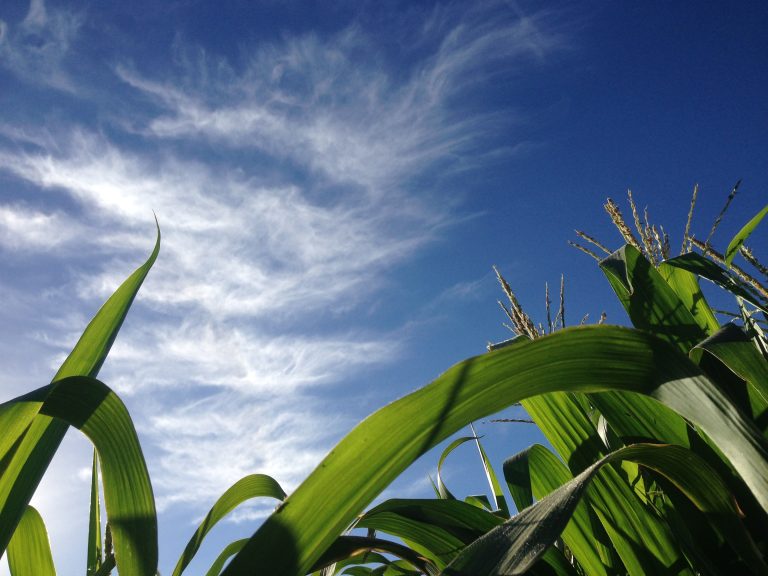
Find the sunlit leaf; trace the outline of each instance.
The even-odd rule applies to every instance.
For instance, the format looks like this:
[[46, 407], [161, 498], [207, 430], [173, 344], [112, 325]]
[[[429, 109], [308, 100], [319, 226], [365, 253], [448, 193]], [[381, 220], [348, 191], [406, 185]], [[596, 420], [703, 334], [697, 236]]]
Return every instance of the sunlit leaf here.
[[729, 244], [726, 250], [725, 257], [725, 262], [730, 266], [737, 252], [768, 212], [768, 205], [767, 205], [744, 225], [738, 233], [734, 237]]
[[222, 494], [213, 506], [189, 541], [177, 563], [172, 576], [179, 576], [193, 559], [208, 532], [223, 518], [236, 507], [246, 501], [258, 497], [269, 497], [282, 501], [286, 495], [278, 482], [268, 475], [260, 474], [253, 474], [240, 479]]
[[[4, 463], [0, 480], [0, 554], [5, 550], [13, 532], [68, 428], [65, 422], [48, 418], [39, 414], [29, 418], [25, 417], [10, 425], [4, 411], [0, 411], [0, 429], [5, 430], [8, 425], [10, 431], [7, 438], [0, 439], [0, 461]], [[138, 291], [158, 255], [160, 246], [160, 231], [158, 225], [155, 246], [148, 260], [127, 278], [96, 314], [55, 376], [54, 381], [70, 376], [78, 375], [95, 377], [104, 361]], [[14, 445], [13, 455], [7, 451]], [[8, 408], [15, 411], [20, 408]]]
[[768, 510], [768, 452], [761, 434], [687, 358], [653, 336], [640, 331], [607, 326], [586, 326], [567, 330], [470, 359], [453, 367], [432, 383], [372, 414], [347, 435], [285, 502], [282, 507], [270, 516], [223, 573], [228, 575], [247, 574], [256, 563], [267, 573], [285, 576], [304, 573], [373, 498], [419, 456], [473, 420], [483, 418], [525, 398], [558, 390], [594, 392], [616, 389], [641, 392], [659, 400], [697, 424], [720, 446], [763, 507]]
[[[107, 386], [93, 378], [76, 376], [66, 378], [11, 401], [15, 403], [26, 403], [39, 409], [39, 417], [58, 420], [79, 429], [91, 440], [98, 454], [102, 473], [107, 517], [112, 532], [115, 560], [122, 576], [154, 576], [158, 560], [156, 514], [152, 490], [145, 462], [131, 418], [121, 400]], [[41, 475], [49, 461], [41, 458], [27, 461], [26, 467], [38, 467], [29, 472]], [[25, 492], [12, 490], [8, 499], [9, 505], [17, 505], [26, 496]]]
[[27, 506], [8, 547], [8, 563], [11, 576], [56, 576], [47, 532], [43, 521], [36, 509], [31, 506]]

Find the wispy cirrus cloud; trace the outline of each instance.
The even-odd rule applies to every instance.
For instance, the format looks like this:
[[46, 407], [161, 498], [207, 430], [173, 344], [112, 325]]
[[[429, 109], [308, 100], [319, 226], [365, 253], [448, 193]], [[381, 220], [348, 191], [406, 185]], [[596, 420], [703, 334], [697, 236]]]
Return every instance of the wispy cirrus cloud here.
[[60, 90], [73, 91], [75, 86], [64, 70], [63, 63], [70, 53], [74, 42], [82, 25], [82, 18], [79, 14], [61, 8], [51, 9], [46, 6], [43, 0], [31, 0], [27, 15], [20, 23], [12, 24], [0, 20], [0, 64], [27, 81], [45, 84]]
[[30, 252], [50, 250], [68, 242], [79, 235], [78, 226], [70, 217], [60, 212], [43, 212], [20, 205], [0, 205], [0, 246], [10, 250]]
[[[0, 170], [50, 198], [54, 208], [41, 210], [0, 203], [0, 241], [9, 246], [15, 230], [24, 229], [23, 245], [54, 251], [79, 243], [93, 258], [91, 273], [64, 287], [90, 307], [110, 293], [152, 243], [151, 209], [157, 213], [163, 232], [163, 251], [105, 368], [104, 377], [134, 408], [162, 505], [208, 506], [232, 481], [249, 472], [267, 472], [292, 487], [359, 413], [335, 417], [317, 393], [397, 357], [401, 350], [392, 334], [365, 326], [365, 307], [386, 282], [386, 272], [435, 240], [453, 222], [458, 193], [416, 188], [413, 181], [439, 165], [445, 173], [478, 162], [488, 153], [477, 141], [501, 124], [500, 116], [457, 103], [504, 67], [527, 66], [562, 46], [546, 14], [522, 17], [495, 5], [493, 14], [457, 6], [432, 11], [421, 25], [409, 28], [414, 49], [406, 67], [388, 66], [373, 32], [358, 22], [335, 34], [290, 36], [254, 47], [238, 66], [199, 47], [179, 45], [178, 68], [160, 78], [122, 54], [113, 55], [116, 73], [130, 92], [129, 108], [111, 114], [107, 127], [75, 122], [52, 143], [49, 129], [2, 129], [8, 144], [0, 144]], [[79, 20], [57, 16], [35, 1], [24, 24], [6, 33], [2, 48], [7, 67], [24, 78], [23, 62], [38, 62], [35, 74], [57, 70], [77, 33]], [[23, 47], [26, 30], [46, 31], [47, 42], [60, 47], [61, 57]], [[62, 354], [75, 333], [49, 323], [49, 341]], [[457, 295], [473, 293], [475, 285], [456, 287]], [[55, 298], [44, 311], [56, 316]]]

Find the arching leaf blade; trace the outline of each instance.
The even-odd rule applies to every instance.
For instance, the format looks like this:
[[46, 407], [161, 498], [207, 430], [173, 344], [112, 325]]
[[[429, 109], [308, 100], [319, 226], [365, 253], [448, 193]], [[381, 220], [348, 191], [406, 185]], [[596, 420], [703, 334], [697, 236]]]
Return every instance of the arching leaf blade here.
[[[611, 326], [586, 326], [564, 330], [548, 336], [470, 359], [451, 368], [431, 384], [375, 412], [348, 434], [285, 502], [282, 507], [270, 516], [223, 573], [228, 575], [249, 574], [255, 561], [270, 574], [287, 576], [307, 572], [317, 558], [375, 496], [420, 455], [473, 420], [483, 418], [525, 398], [557, 390], [592, 392], [619, 389], [644, 393], [658, 399], [700, 425], [724, 451], [763, 507], [768, 509], [768, 451], [758, 431], [686, 357], [648, 333]], [[379, 450], [370, 451], [371, 442], [375, 442]]]
[[158, 552], [157, 520], [153, 493], [146, 464], [134, 426], [126, 407], [115, 393], [102, 383], [92, 378], [75, 376], [54, 383], [40, 411], [46, 415], [58, 418], [79, 429], [92, 441], [98, 454], [103, 482], [106, 513], [112, 534], [116, 566], [122, 576], [154, 576], [157, 568]]
[[[62, 421], [54, 420], [36, 415], [31, 420], [22, 440], [9, 458], [0, 478], [0, 555], [5, 551], [15, 528], [66, 432], [68, 426]], [[78, 342], [55, 376], [54, 381], [71, 375], [96, 376], [111, 346], [140, 287], [158, 255], [160, 246], [160, 231], [158, 226], [155, 244], [151, 254], [144, 264], [131, 274], [101, 308], [91, 321]], [[4, 455], [0, 453], [0, 461]]]
[[[697, 507], [718, 520], [727, 519], [728, 525], [723, 531], [734, 529], [738, 531], [733, 540], [745, 542], [741, 538], [750, 538], [738, 519], [738, 511], [726, 487], [707, 465], [691, 451], [679, 446], [639, 444], [618, 450], [604, 457], [566, 484], [467, 547], [443, 572], [447, 576], [477, 576], [497, 574], [523, 574], [528, 570], [561, 533], [591, 481], [605, 463], [622, 459], [629, 459], [652, 469], [669, 479], [688, 496]], [[740, 551], [748, 555], [748, 564], [759, 574], [768, 574], [768, 569], [755, 548], [743, 545]]]
[[177, 563], [172, 576], [180, 576], [184, 570], [193, 559], [205, 537], [216, 524], [230, 512], [243, 502], [258, 497], [269, 497], [282, 501], [287, 495], [276, 480], [266, 474], [251, 474], [240, 479], [223, 493], [212, 507], [189, 541]]

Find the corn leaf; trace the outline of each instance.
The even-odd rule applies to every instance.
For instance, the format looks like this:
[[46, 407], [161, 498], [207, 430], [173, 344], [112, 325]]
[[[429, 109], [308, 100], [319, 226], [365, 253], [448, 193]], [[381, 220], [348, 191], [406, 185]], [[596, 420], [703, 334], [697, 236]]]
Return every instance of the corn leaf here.
[[[559, 390], [594, 392], [617, 389], [644, 393], [664, 403], [697, 424], [722, 448], [764, 509], [768, 509], [768, 450], [762, 437], [748, 419], [736, 409], [727, 397], [692, 364], [688, 358], [646, 332], [609, 326], [586, 326], [573, 328], [467, 360], [450, 369], [431, 384], [383, 408], [364, 420], [331, 451], [318, 467], [264, 523], [224, 571], [227, 576], [252, 573], [254, 565], [273, 576], [305, 574], [326, 549], [373, 498], [419, 456], [473, 420], [483, 418], [527, 397]], [[375, 441], [377, 450], [369, 449]]]
[[689, 271], [663, 262], [658, 265], [658, 273], [674, 291], [700, 328], [707, 334], [712, 334], [720, 328], [719, 323], [713, 311], [702, 293], [697, 276]]
[[221, 572], [224, 566], [229, 559], [240, 551], [244, 547], [248, 540], [247, 538], [243, 538], [234, 541], [228, 544], [216, 558], [206, 573], [206, 576], [218, 576]]
[[499, 510], [505, 517], [509, 517], [510, 513], [502, 488], [494, 469], [474, 429], [474, 426], [470, 423], [474, 438], [489, 486], [491, 490], [491, 495], [494, 502], [494, 510]]
[[384, 502], [364, 514], [356, 524], [357, 528], [366, 528], [387, 533], [409, 542], [414, 549], [420, 552], [441, 568], [447, 565], [463, 547], [480, 537], [484, 533], [502, 523], [503, 519], [487, 511], [457, 500], [446, 500], [392, 499]]
[[[0, 462], [4, 463], [0, 477], [0, 555], [4, 552], [15, 528], [68, 428], [65, 422], [38, 415], [31, 418], [23, 417], [14, 425], [17, 415], [0, 411], [0, 437], [4, 437], [7, 426], [9, 431], [8, 438], [0, 438]], [[158, 255], [160, 246], [160, 231], [158, 225], [155, 246], [148, 260], [130, 276], [123, 283], [101, 308], [89, 324], [70, 354], [54, 377], [54, 381], [70, 376], [78, 375], [95, 377], [104, 361], [134, 299], [140, 287]], [[10, 407], [11, 411], [26, 410], [31, 415], [30, 408]], [[9, 447], [14, 447], [11, 455]]]
[[314, 571], [339, 561], [357, 557], [362, 557], [372, 552], [379, 552], [393, 555], [404, 560], [409, 568], [415, 568], [426, 574], [437, 574], [437, 570], [433, 567], [422, 557], [408, 547], [391, 541], [375, 538], [348, 535], [339, 537], [318, 560], [312, 570]]
[[8, 563], [11, 576], [56, 576], [47, 532], [42, 518], [36, 509], [31, 506], [27, 506], [8, 547]]
[[719, 332], [701, 343], [691, 350], [689, 355], [696, 363], [701, 365], [705, 353], [710, 355], [726, 366], [737, 376], [746, 383], [747, 391], [747, 400], [754, 420], [764, 434], [768, 434], [768, 364], [751, 340], [739, 327], [733, 324], [726, 324]]
[[90, 500], [89, 523], [87, 546], [87, 575], [91, 576], [99, 569], [102, 562], [102, 550], [101, 531], [100, 508], [99, 480], [98, 467], [98, 455], [94, 449], [92, 466]]
[[[673, 565], [681, 560], [679, 548], [668, 529], [637, 496], [626, 477], [613, 467], [606, 467], [599, 472], [589, 493], [589, 502], [599, 521], [594, 528], [596, 550], [605, 566], [617, 569], [622, 564], [630, 575], [639, 575], [658, 572], [659, 566]], [[581, 394], [554, 392], [521, 401], [523, 406], [540, 427], [546, 437], [574, 475], [580, 473], [605, 455], [604, 445], [592, 420], [583, 407], [585, 400]]]
[[531, 483], [530, 469], [528, 461], [528, 448], [514, 455], [506, 460], [503, 465], [503, 474], [509, 490], [518, 512], [532, 505], [534, 500]]
[[741, 530], [735, 540], [747, 538], [743, 552], [749, 555], [748, 565], [759, 574], [768, 574], [768, 569], [753, 546], [738, 517], [738, 511], [726, 487], [707, 465], [691, 451], [681, 447], [666, 445], [638, 444], [618, 450], [606, 456], [548, 496], [482, 537], [464, 550], [443, 572], [447, 576], [476, 576], [498, 574], [523, 574], [555, 540], [567, 523], [590, 482], [605, 463], [621, 459], [629, 459], [645, 466], [668, 478], [700, 509], [718, 521], [728, 522], [723, 530]]
[[456, 499], [454, 495], [449, 491], [442, 478], [442, 466], [448, 455], [461, 445], [474, 439], [474, 436], [469, 436], [467, 437], [461, 437], [454, 440], [444, 449], [439, 458], [437, 468], [437, 489], [439, 497], [443, 499]]
[[635, 328], [651, 331], [657, 336], [670, 342], [686, 353], [697, 343], [705, 338], [707, 334], [694, 317], [689, 308], [655, 268], [642, 255], [637, 249], [630, 245], [626, 245], [600, 262], [600, 266], [627, 312]]
[[243, 502], [258, 497], [269, 497], [282, 501], [286, 495], [282, 488], [272, 477], [262, 474], [253, 474], [240, 479], [222, 494], [213, 506], [190, 539], [174, 569], [173, 576], [180, 576], [184, 570], [194, 557], [208, 532], [226, 515]]
[[686, 270], [715, 283], [734, 295], [742, 298], [764, 312], [768, 314], [768, 305], [752, 292], [747, 285], [743, 283], [731, 273], [707, 258], [693, 251], [666, 261], [668, 265]]
[[737, 252], [768, 212], [768, 205], [767, 205], [748, 222], [742, 228], [734, 237], [729, 244], [726, 250], [725, 257], [725, 261], [728, 266], [730, 266]]
[[[579, 502], [574, 509], [570, 520], [566, 525], [561, 535], [563, 540], [580, 564], [590, 576], [599, 575], [605, 575], [609, 573], [597, 548], [598, 539], [593, 528], [597, 523], [597, 519], [585, 503]], [[533, 445], [526, 452], [532, 480], [532, 488], [534, 496], [540, 500], [572, 479], [572, 475], [566, 466], [553, 454], [541, 445]]]
[[[122, 401], [104, 384], [92, 378], [76, 376], [65, 378], [11, 401], [15, 403], [27, 403], [39, 410], [37, 418], [58, 419], [66, 425], [72, 425], [79, 429], [90, 439], [99, 455], [103, 480], [106, 511], [112, 533], [115, 559], [118, 569], [123, 576], [154, 576], [157, 565], [157, 525], [153, 494], [146, 466], [132, 421]], [[28, 467], [37, 466], [29, 472], [42, 476], [49, 459], [37, 458], [27, 462]], [[9, 505], [18, 505], [27, 493], [12, 486], [8, 500]]]

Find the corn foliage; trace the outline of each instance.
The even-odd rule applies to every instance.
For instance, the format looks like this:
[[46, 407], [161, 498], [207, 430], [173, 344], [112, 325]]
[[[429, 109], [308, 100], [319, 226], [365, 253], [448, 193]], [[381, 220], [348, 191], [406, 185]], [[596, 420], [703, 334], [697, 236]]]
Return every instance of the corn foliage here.
[[[701, 254], [689, 251], [698, 241], [685, 237], [683, 255], [670, 257], [667, 235], [640, 221], [632, 204], [641, 240], [624, 224], [625, 246], [599, 259], [601, 268], [627, 312], [635, 328], [600, 325], [565, 328], [563, 299], [557, 317], [536, 329], [504, 282], [511, 304], [504, 308], [519, 336], [488, 353], [461, 362], [424, 387], [378, 410], [352, 429], [290, 496], [269, 476], [254, 473], [237, 482], [218, 499], [181, 553], [172, 575], [181, 576], [215, 524], [244, 501], [260, 496], [277, 500], [276, 510], [249, 538], [232, 542], [222, 550], [206, 574], [292, 576], [368, 575], [625, 574], [768, 574], [768, 362], [759, 319], [768, 307], [765, 295], [735, 270], [734, 255], [747, 253], [744, 243], [765, 214], [765, 209], [745, 225], [720, 257], [706, 242]], [[154, 576], [157, 570], [157, 522], [151, 483], [132, 420], [116, 393], [96, 378], [130, 306], [160, 249], [159, 230], [155, 247], [147, 262], [128, 278], [98, 312], [51, 383], [0, 405], [0, 551], [7, 554], [12, 576], [55, 574], [45, 527], [29, 501], [69, 426], [81, 431], [95, 445], [86, 575]], [[507, 460], [498, 476], [476, 436], [455, 439], [440, 458], [434, 499], [388, 500], [365, 511], [378, 494], [421, 455], [473, 422], [521, 402], [555, 449], [533, 446]], [[492, 496], [457, 499], [438, 473], [455, 446], [476, 441]], [[742, 322], [720, 326], [699, 287], [700, 277], [712, 280], [736, 297]], [[99, 507], [99, 485], [104, 489], [104, 511]], [[611, 205], [612, 218], [622, 218], [615, 205]]]

